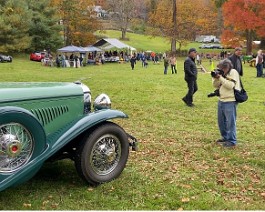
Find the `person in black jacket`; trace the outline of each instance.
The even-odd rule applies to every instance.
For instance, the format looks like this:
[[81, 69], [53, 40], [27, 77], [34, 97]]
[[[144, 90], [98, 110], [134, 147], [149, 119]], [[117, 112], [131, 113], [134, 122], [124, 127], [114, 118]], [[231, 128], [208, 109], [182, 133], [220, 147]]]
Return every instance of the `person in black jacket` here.
[[134, 69], [136, 62], [136, 57], [135, 52], [131, 57], [130, 62], [132, 70], [134, 70]]
[[193, 101], [193, 97], [194, 93], [198, 90], [197, 81], [197, 68], [195, 63], [195, 59], [196, 55], [197, 52], [195, 48], [190, 48], [188, 54], [189, 54], [187, 58], [185, 59], [184, 64], [185, 80], [187, 83], [188, 88], [188, 92], [185, 97], [182, 98], [182, 99], [185, 103], [187, 106], [192, 107], [194, 106]]
[[233, 66], [233, 68], [237, 70], [240, 76], [243, 76], [243, 68], [241, 58], [242, 52], [242, 48], [240, 47], [236, 47], [235, 50], [234, 54], [233, 54], [227, 58], [232, 62]]

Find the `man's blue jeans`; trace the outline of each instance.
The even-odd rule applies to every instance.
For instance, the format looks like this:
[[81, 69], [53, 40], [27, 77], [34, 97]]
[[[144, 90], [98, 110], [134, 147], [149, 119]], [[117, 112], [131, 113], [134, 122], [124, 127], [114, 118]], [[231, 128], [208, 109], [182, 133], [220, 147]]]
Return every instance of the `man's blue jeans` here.
[[218, 124], [221, 136], [226, 141], [232, 142], [232, 143], [236, 144], [237, 140], [236, 139], [236, 119], [237, 113], [236, 108], [237, 110], [237, 104], [235, 101], [231, 102], [223, 102], [219, 101], [218, 104]]
[[262, 77], [263, 73], [263, 64], [257, 64], [256, 68], [257, 70], [257, 77]]

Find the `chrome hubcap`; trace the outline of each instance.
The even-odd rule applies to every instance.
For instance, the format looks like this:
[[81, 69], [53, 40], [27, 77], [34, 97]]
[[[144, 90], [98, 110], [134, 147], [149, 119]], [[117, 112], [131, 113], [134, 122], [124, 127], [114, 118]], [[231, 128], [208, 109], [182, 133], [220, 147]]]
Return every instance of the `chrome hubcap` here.
[[108, 174], [115, 169], [120, 159], [121, 155], [121, 144], [118, 138], [115, 136], [109, 134], [103, 136], [97, 140], [93, 147], [92, 152], [90, 159], [90, 162], [94, 171], [98, 174], [101, 175], [106, 175]]
[[33, 140], [31, 135], [23, 125], [16, 123], [8, 123], [10, 124], [1, 125], [0, 128], [0, 173], [11, 172], [15, 171], [25, 164], [27, 163], [31, 156], [33, 151]]

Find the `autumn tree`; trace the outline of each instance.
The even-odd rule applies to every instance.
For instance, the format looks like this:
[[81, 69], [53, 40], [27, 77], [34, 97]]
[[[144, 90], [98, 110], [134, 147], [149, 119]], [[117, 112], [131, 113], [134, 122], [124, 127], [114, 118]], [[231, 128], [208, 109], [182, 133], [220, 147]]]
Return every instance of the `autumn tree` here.
[[145, 34], [147, 25], [146, 24], [148, 19], [148, 15], [149, 13], [155, 5], [155, 1], [158, 1], [156, 0], [136, 0], [134, 6], [135, 10], [134, 16], [130, 19], [128, 28], [136, 33]]
[[25, 1], [9, 0], [1, 0], [0, 9], [0, 52], [22, 51], [30, 47], [31, 41], [30, 37], [28, 35], [28, 31], [30, 27], [30, 23], [32, 15], [27, 3]]
[[[183, 44], [184, 46], [188, 40], [195, 40], [196, 35], [207, 34], [215, 34], [217, 29], [216, 14], [216, 9], [213, 3], [207, 5], [204, 0], [200, 0], [196, 1], [196, 9], [194, 9], [194, 0], [180, 0], [176, 1], [176, 11], [175, 9], [174, 0], [166, 0], [164, 1], [159, 1], [155, 10], [150, 13], [148, 22], [151, 27], [150, 34], [155, 36], [160, 35], [167, 37], [171, 42], [171, 49], [173, 52], [176, 48], [174, 41], [174, 38], [179, 45], [179, 50]], [[174, 18], [173, 12], [176, 12], [176, 21]], [[207, 16], [204, 15], [207, 14]]]
[[220, 37], [224, 28], [223, 21], [222, 6], [227, 0], [213, 0], [213, 2], [214, 2], [217, 9], [217, 21], [218, 29], [217, 33], [218, 37]]
[[222, 35], [222, 41], [227, 44], [239, 45], [240, 41], [247, 40], [247, 53], [250, 54], [252, 53], [252, 44], [253, 38], [256, 34], [261, 37], [265, 37], [264, 33], [265, 31], [265, 1], [255, 0], [229, 0], [223, 4], [223, 8], [224, 22], [225, 29]]
[[136, 13], [135, 6], [136, 5], [135, 0], [106, 0], [109, 10], [112, 14], [112, 20], [116, 21], [116, 23], [118, 27], [121, 31], [122, 33], [121, 40], [125, 40], [126, 38], [126, 33], [129, 27], [130, 22], [132, 21], [135, 16]]
[[65, 41], [65, 45], [71, 45], [69, 44], [80, 46], [85, 46], [89, 44], [93, 44], [96, 40], [96, 38], [93, 34], [95, 30], [99, 28], [100, 24], [95, 17], [95, 13], [93, 10], [93, 5], [94, 1], [90, 0], [53, 0], [53, 5], [58, 8], [59, 18], [63, 25], [63, 29], [62, 33]]

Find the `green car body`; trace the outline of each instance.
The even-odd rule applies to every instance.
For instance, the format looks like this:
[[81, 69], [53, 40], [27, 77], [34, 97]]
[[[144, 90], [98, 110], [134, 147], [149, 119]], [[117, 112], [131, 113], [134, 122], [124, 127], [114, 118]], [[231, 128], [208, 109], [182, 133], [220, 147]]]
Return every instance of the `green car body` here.
[[95, 112], [91, 112], [91, 96], [89, 88], [81, 83], [53, 83], [47, 82], [34, 83], [23, 82], [19, 83], [0, 83], [0, 90], [0, 191], [12, 186], [20, 184], [33, 177], [41, 167], [45, 161], [68, 158], [72, 159], [75, 163], [78, 174], [87, 182], [94, 185], [112, 180], [120, 175], [126, 164], [130, 145], [136, 150], [137, 140], [132, 136], [128, 134], [119, 126], [109, 121], [110, 119], [119, 118], [127, 118], [126, 114], [120, 111], [110, 109], [110, 101], [106, 95], [99, 96], [98, 103], [95, 99]]
[[250, 62], [253, 58], [253, 56], [251, 55], [243, 55], [242, 58], [243, 62], [244, 61]]

